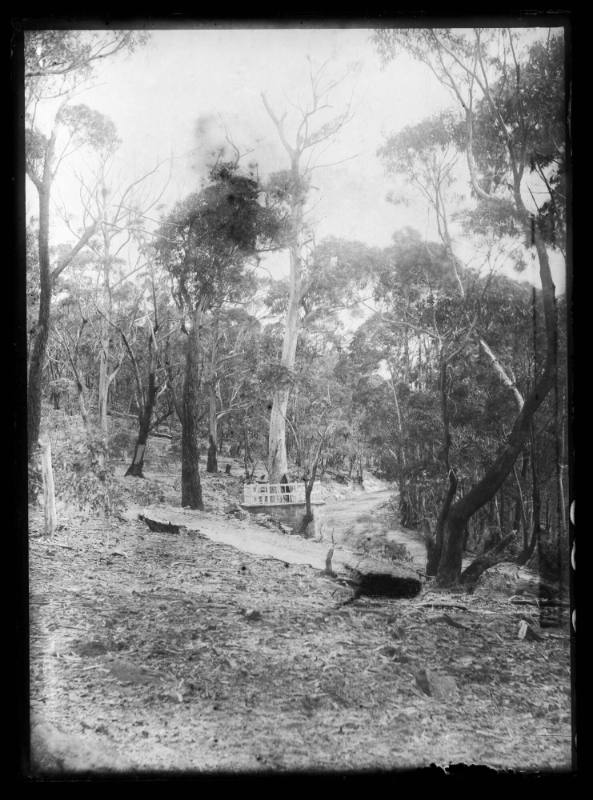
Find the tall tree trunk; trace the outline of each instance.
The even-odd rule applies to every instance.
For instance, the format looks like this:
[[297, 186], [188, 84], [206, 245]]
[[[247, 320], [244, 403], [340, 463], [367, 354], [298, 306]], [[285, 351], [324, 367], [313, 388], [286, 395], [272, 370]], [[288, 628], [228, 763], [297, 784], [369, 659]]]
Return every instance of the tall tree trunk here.
[[209, 394], [209, 445], [207, 453], [207, 462], [206, 471], [209, 473], [218, 473], [217, 452], [217, 438], [218, 440], [217, 423], [216, 394], [213, 385], [210, 385]]
[[[464, 531], [469, 519], [498, 492], [511, 470], [529, 435], [533, 417], [554, 385], [556, 376], [557, 328], [555, 297], [555, 288], [552, 278], [547, 250], [539, 232], [533, 227], [533, 243], [537, 252], [542, 289], [547, 344], [545, 365], [541, 375], [516, 418], [506, 443], [492, 466], [481, 479], [458, 501], [449, 510], [441, 560], [437, 574], [437, 583], [441, 586], [449, 586], [464, 580], [461, 570], [463, 550]], [[474, 580], [475, 576], [473, 571], [470, 576]]]
[[530, 427], [530, 458], [531, 472], [532, 494], [532, 506], [531, 539], [524, 535], [522, 551], [517, 561], [521, 565], [527, 563], [533, 554], [540, 540], [541, 526], [541, 497], [539, 489], [539, 480], [537, 472], [535, 432], [534, 433], [533, 424]]
[[245, 418], [243, 418], [243, 438], [244, 460], [245, 476], [247, 480], [251, 480], [254, 472], [255, 466], [251, 455], [249, 443], [248, 430]]
[[49, 234], [50, 185], [38, 185], [39, 205], [39, 231], [38, 252], [40, 288], [38, 319], [29, 363], [27, 395], [27, 437], [29, 458], [31, 458], [38, 443], [41, 417], [42, 376], [46, 353], [49, 330], [52, 285], [50, 269]]
[[148, 387], [145, 404], [141, 411], [139, 421], [139, 427], [132, 461], [127, 470], [124, 476], [144, 477], [143, 472], [144, 460], [148, 436], [150, 431], [153, 413], [157, 392], [155, 371], [151, 369], [149, 374]]
[[305, 504], [306, 508], [300, 529], [303, 534], [307, 534], [310, 523], [314, 521], [314, 516], [312, 511], [311, 498], [317, 474], [319, 462], [325, 439], [325, 433], [323, 433], [320, 439], [314, 458], [309, 477], [305, 479]]
[[[283, 475], [288, 473], [288, 466], [286, 444], [286, 416], [290, 391], [287, 386], [283, 386], [274, 391], [272, 409], [270, 419], [268, 453], [268, 469], [270, 482], [278, 484]], [[281, 366], [286, 370], [293, 370], [295, 363], [299, 329], [298, 309], [300, 301], [300, 257], [297, 244], [292, 244], [290, 255], [290, 290], [281, 360]]]
[[107, 351], [109, 347], [109, 342], [105, 343], [105, 339], [102, 336], [101, 349], [99, 360], [98, 402], [99, 420], [99, 426], [104, 443], [107, 439], [108, 433], [108, 403], [109, 381], [107, 358]]
[[209, 445], [207, 455], [207, 462], [206, 471], [209, 473], [218, 473], [217, 452], [218, 433], [217, 428], [217, 407], [216, 396], [217, 374], [218, 337], [219, 327], [219, 310], [215, 310], [213, 317], [212, 336], [212, 341], [210, 353], [209, 376]]
[[106, 304], [105, 314], [101, 319], [99, 370], [98, 397], [99, 424], [104, 446], [107, 447], [108, 431], [108, 411], [109, 389], [111, 382], [116, 374], [109, 375], [109, 362], [111, 346], [110, 335], [110, 325], [112, 318], [112, 296], [110, 280], [111, 262], [111, 256], [110, 247], [111, 243], [107, 225], [107, 192], [103, 184], [102, 189], [102, 229], [103, 251], [102, 261], [103, 273], [103, 287]]
[[437, 574], [442, 554], [445, 528], [450, 508], [456, 493], [458, 482], [454, 470], [450, 469], [448, 474], [449, 482], [449, 486], [436, 523], [434, 538], [428, 533], [425, 533], [425, 539], [427, 546], [427, 556], [426, 576], [433, 576]]
[[49, 437], [45, 437], [41, 443], [41, 455], [44, 509], [44, 531], [46, 536], [53, 536], [56, 526], [56, 513], [54, 483], [51, 454], [51, 447]]
[[[304, 222], [303, 218], [306, 195], [303, 187], [300, 172], [298, 152], [291, 155], [291, 175], [295, 193], [292, 201], [291, 216], [292, 237], [289, 246], [290, 267], [289, 280], [289, 294], [281, 361], [281, 366], [289, 372], [294, 369], [299, 332], [299, 306], [301, 301], [302, 257]], [[284, 475], [288, 473], [288, 466], [286, 446], [286, 416], [290, 391], [286, 384], [276, 390], [274, 394], [270, 422], [268, 448], [268, 470], [270, 483], [278, 483]]]
[[199, 327], [201, 319], [201, 310], [198, 306], [192, 314], [192, 326], [187, 336], [185, 373], [184, 377], [182, 407], [182, 493], [181, 502], [182, 506], [194, 509], [203, 510], [202, 492], [199, 471], [198, 416], [199, 370]]
[[455, 473], [450, 467], [450, 454], [451, 442], [448, 394], [448, 361], [441, 352], [439, 389], [441, 398], [441, 411], [443, 431], [443, 446], [441, 452], [441, 458], [447, 471], [449, 484], [436, 524], [434, 538], [429, 533], [425, 534], [425, 540], [427, 548], [427, 560], [426, 575], [431, 576], [436, 576], [442, 552], [445, 526], [449, 511], [457, 489], [457, 478]]
[[210, 433], [209, 438], [209, 444], [207, 454], [207, 462], [206, 471], [209, 473], [218, 473], [217, 451], [217, 447], [216, 440]]

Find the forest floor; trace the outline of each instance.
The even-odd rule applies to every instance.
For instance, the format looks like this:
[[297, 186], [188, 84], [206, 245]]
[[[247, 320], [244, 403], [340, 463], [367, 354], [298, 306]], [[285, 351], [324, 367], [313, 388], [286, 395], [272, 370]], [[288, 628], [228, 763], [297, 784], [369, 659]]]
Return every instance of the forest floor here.
[[[539, 639], [518, 638], [522, 619], [537, 627], [537, 608], [509, 603], [513, 588], [512, 570], [494, 570], [472, 595], [437, 592], [428, 584], [415, 599], [352, 598], [352, 591], [297, 555], [313, 545], [327, 551], [327, 541], [315, 543], [235, 516], [241, 480], [222, 475], [204, 477], [205, 510], [196, 529], [175, 534], [151, 532], [137, 517], [136, 508], [179, 503], [178, 474], [172, 469], [140, 479], [120, 479], [130, 499], [125, 518], [94, 519], [71, 508], [60, 508], [60, 528], [51, 541], [41, 536], [39, 511], [30, 511], [30, 709], [34, 774], [50, 776], [115, 773], [236, 773], [392, 771], [435, 765], [475, 764], [521, 771], [570, 770], [571, 744], [571, 688], [568, 620], [553, 628], [540, 629]], [[390, 493], [384, 484], [353, 494], [347, 487], [325, 484], [324, 524], [346, 545], [364, 549], [383, 536], [408, 545], [415, 566], [420, 558], [419, 537], [388, 522]], [[287, 541], [288, 553], [247, 552], [239, 547], [259, 533]]]

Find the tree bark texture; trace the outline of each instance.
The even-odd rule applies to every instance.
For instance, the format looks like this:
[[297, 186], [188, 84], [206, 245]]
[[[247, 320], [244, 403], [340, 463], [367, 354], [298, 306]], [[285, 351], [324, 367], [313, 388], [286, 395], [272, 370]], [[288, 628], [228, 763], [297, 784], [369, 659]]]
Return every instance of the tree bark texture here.
[[50, 442], [48, 438], [44, 438], [41, 444], [41, 458], [42, 472], [43, 494], [44, 520], [44, 531], [47, 536], [53, 536], [56, 526], [56, 518], [55, 495]]
[[[299, 306], [301, 301], [302, 259], [303, 214], [305, 198], [301, 187], [302, 181], [299, 167], [298, 154], [294, 154], [291, 159], [291, 173], [294, 186], [297, 187], [291, 215], [292, 235], [289, 247], [290, 265], [289, 295], [281, 360], [281, 365], [286, 371], [294, 370], [299, 331]], [[279, 483], [283, 475], [288, 473], [288, 466], [286, 444], [286, 416], [290, 391], [289, 387], [285, 385], [275, 390], [270, 421], [268, 455], [268, 470], [270, 483]]]
[[47, 345], [49, 330], [52, 285], [50, 269], [49, 242], [49, 227], [50, 187], [41, 184], [38, 188], [39, 202], [39, 232], [38, 255], [40, 279], [40, 293], [38, 319], [29, 362], [27, 396], [27, 438], [29, 459], [38, 443], [41, 415], [42, 375]]
[[155, 372], [151, 371], [149, 375], [148, 388], [145, 405], [142, 409], [140, 414], [138, 435], [135, 445], [134, 455], [132, 461], [124, 475], [144, 478], [143, 470], [146, 447], [149, 434], [157, 391]]
[[[268, 468], [270, 482], [278, 483], [283, 475], [288, 473], [288, 466], [286, 444], [286, 418], [290, 389], [286, 386], [282, 386], [274, 392], [272, 409], [270, 419], [268, 457], [269, 461]], [[293, 370], [295, 363], [299, 329], [298, 307], [300, 300], [300, 282], [298, 274], [300, 267], [298, 254], [291, 252], [291, 283], [281, 361], [281, 366], [287, 370]]]
[[192, 327], [187, 336], [185, 373], [184, 377], [182, 407], [182, 493], [181, 502], [182, 506], [203, 511], [202, 491], [199, 472], [198, 415], [199, 371], [199, 327], [201, 319], [201, 308], [196, 308], [192, 316]]
[[428, 553], [426, 572], [427, 576], [433, 576], [437, 574], [442, 553], [445, 527], [451, 505], [456, 494], [458, 482], [457, 477], [454, 471], [450, 469], [448, 474], [449, 482], [449, 486], [436, 523], [434, 538], [428, 534], [426, 538], [428, 543], [427, 549]]
[[218, 473], [217, 454], [218, 450], [217, 446], [218, 436], [216, 397], [214, 387], [211, 383], [209, 391], [209, 445], [207, 455], [207, 462], [206, 471], [209, 473]]

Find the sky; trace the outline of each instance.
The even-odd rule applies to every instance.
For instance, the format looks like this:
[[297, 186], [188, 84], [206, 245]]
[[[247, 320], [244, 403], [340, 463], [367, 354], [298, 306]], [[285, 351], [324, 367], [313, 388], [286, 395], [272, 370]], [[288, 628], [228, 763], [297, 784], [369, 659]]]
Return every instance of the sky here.
[[[412, 191], [407, 206], [393, 205], [385, 200], [392, 184], [376, 154], [387, 135], [455, 103], [449, 92], [436, 81], [426, 67], [401, 54], [384, 69], [370, 39], [371, 29], [247, 29], [229, 30], [152, 30], [150, 43], [131, 54], [109, 58], [96, 67], [94, 85], [81, 92], [72, 102], [84, 103], [112, 118], [122, 142], [114, 171], [125, 184], [151, 169], [161, 160], [166, 161], [151, 181], [156, 194], [164, 187], [170, 164], [172, 173], [161, 200], [166, 208], [196, 189], [205, 172], [207, 152], [223, 140], [225, 130], [242, 152], [249, 151], [245, 161], [256, 160], [261, 176], [288, 166], [288, 159], [260, 96], [263, 91], [278, 116], [287, 111], [286, 126], [288, 135], [295, 130], [296, 106], [309, 100], [309, 57], [314, 68], [326, 63], [327, 78], [346, 76], [328, 98], [338, 113], [351, 101], [352, 117], [327, 152], [319, 155], [317, 162], [334, 164], [314, 171], [311, 213], [318, 241], [327, 236], [355, 239], [381, 247], [388, 245], [394, 232], [409, 224], [430, 239], [437, 236], [425, 206]], [[67, 203], [77, 195], [75, 172], [81, 165], [75, 161], [64, 163], [56, 188], [56, 198]], [[286, 271], [286, 254], [269, 261], [275, 275]]]

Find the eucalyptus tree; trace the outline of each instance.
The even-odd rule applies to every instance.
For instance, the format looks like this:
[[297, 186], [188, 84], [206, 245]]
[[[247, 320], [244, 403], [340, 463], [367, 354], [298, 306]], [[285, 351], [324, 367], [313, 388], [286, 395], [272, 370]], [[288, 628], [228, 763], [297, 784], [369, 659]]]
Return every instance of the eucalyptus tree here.
[[[257, 319], [241, 305], [227, 307], [219, 306], [213, 309], [204, 327], [205, 373], [204, 381], [208, 395], [208, 450], [206, 472], [218, 472], [218, 455], [225, 429], [232, 430], [234, 424], [239, 425], [242, 417], [253, 409], [253, 394], [250, 390], [257, 375], [258, 365], [253, 359], [253, 349], [256, 345], [261, 326]], [[257, 288], [254, 274], [243, 275], [241, 286], [235, 285], [237, 296], [250, 297]]]
[[156, 260], [170, 273], [174, 299], [183, 316], [182, 329], [186, 336], [186, 350], [182, 400], [179, 405], [182, 428], [182, 505], [202, 510], [203, 504], [198, 464], [199, 458], [199, 425], [200, 347], [205, 315], [214, 308], [242, 299], [240, 287], [248, 262], [255, 260], [260, 243], [272, 240], [277, 235], [278, 223], [276, 215], [261, 203], [261, 189], [254, 175], [240, 173], [236, 162], [220, 162], [211, 170], [209, 183], [197, 192], [178, 203], [159, 228], [155, 244]]
[[383, 29], [374, 35], [385, 61], [391, 61], [400, 46], [427, 66], [435, 77], [450, 90], [463, 117], [464, 152], [475, 209], [474, 218], [496, 231], [515, 234], [523, 240], [538, 271], [541, 285], [540, 299], [546, 334], [546, 349], [537, 376], [516, 413], [506, 439], [482, 476], [447, 510], [445, 532], [437, 576], [438, 583], [445, 586], [460, 581], [471, 585], [514, 535], [506, 536], [498, 550], [477, 560], [461, 575], [461, 565], [466, 526], [470, 518], [495, 495], [511, 471], [529, 436], [534, 416], [556, 383], [558, 327], [555, 286], [550, 265], [549, 248], [564, 249], [565, 165], [566, 160], [563, 83], [563, 41], [558, 32], [550, 32], [546, 40], [524, 46], [519, 33], [508, 28], [463, 30], [420, 29], [412, 31]]
[[[297, 106], [296, 118], [291, 131], [287, 130], [287, 112], [278, 113], [263, 93], [262, 100], [289, 160], [289, 168], [272, 176], [269, 187], [270, 195], [284, 211], [287, 221], [284, 241], [289, 253], [290, 265], [283, 345], [279, 366], [289, 375], [294, 368], [299, 332], [299, 311], [309, 259], [314, 241], [314, 235], [307, 217], [307, 205], [311, 189], [311, 180], [314, 170], [327, 165], [319, 163], [318, 157], [321, 149], [325, 150], [332, 143], [351, 116], [349, 103], [339, 114], [332, 113], [329, 98], [342, 80], [329, 78], [325, 64], [315, 70], [309, 59], [310, 96], [306, 105]], [[271, 481], [277, 483], [288, 471], [286, 447], [286, 414], [290, 390], [288, 382], [283, 381], [274, 394], [269, 426], [268, 471]]]
[[[34, 30], [25, 32], [24, 42], [25, 58], [25, 155], [26, 174], [35, 188], [38, 199], [38, 236], [39, 304], [38, 319], [33, 333], [28, 367], [27, 422], [28, 453], [30, 457], [38, 439], [41, 416], [42, 374], [44, 368], [49, 328], [52, 290], [57, 278], [87, 244], [97, 229], [97, 221], [86, 218], [73, 246], [52, 267], [50, 250], [51, 194], [60, 165], [76, 150], [83, 148], [104, 152], [115, 146], [117, 136], [112, 122], [86, 105], [68, 103], [75, 89], [90, 76], [96, 63], [121, 51], [132, 49], [147, 38], [143, 35], [132, 32], [104, 32]], [[60, 103], [57, 112], [50, 115], [50, 122], [45, 126], [42, 120], [45, 112], [57, 99]]]

